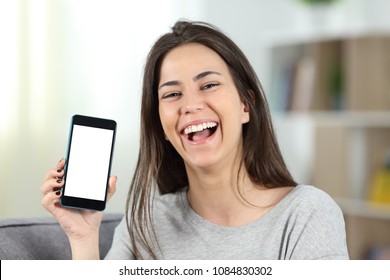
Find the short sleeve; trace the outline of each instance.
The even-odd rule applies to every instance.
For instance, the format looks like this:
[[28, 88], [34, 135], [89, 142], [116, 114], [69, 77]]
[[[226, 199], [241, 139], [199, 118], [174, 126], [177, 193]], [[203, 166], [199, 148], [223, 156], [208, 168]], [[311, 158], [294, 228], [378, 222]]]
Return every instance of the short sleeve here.
[[346, 242], [346, 237], [344, 217], [340, 208], [330, 196], [320, 190], [316, 189], [315, 191], [307, 193], [307, 195], [297, 208], [293, 218], [290, 222], [288, 233], [290, 242], [288, 259], [322, 259], [326, 260], [341, 259], [349, 259]]
[[126, 219], [124, 216], [122, 220], [115, 229], [112, 245], [109, 251], [105, 257], [106, 260], [128, 260], [135, 259], [135, 257], [132, 252], [130, 239], [127, 228]]

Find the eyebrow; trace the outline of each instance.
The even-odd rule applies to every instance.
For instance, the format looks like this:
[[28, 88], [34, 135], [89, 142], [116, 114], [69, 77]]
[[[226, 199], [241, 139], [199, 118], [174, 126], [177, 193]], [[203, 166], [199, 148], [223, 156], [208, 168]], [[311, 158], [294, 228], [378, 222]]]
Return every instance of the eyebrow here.
[[222, 76], [221, 73], [214, 71], [206, 71], [202, 72], [197, 75], [193, 78], [193, 81], [197, 81], [209, 75], [215, 74], [221, 76]]
[[[217, 75], [222, 76], [221, 73], [214, 71], [205, 71], [198, 74], [194, 77], [193, 76], [193, 81], [198, 81], [205, 77], [209, 75], [213, 75], [213, 74]], [[162, 87], [169, 86], [174, 86], [179, 85], [182, 83], [176, 80], [172, 80], [164, 83], [159, 86], [158, 89], [161, 89]]]

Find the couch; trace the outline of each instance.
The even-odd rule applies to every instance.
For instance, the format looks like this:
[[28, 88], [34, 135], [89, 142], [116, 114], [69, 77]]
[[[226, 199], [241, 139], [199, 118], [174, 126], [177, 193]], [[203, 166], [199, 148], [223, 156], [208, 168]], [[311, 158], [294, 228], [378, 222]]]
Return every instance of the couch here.
[[[51, 217], [44, 217], [40, 218], [0, 219], [0, 260], [54, 260], [63, 259], [61, 260], [71, 259], [71, 252], [68, 240], [65, 234], [55, 219]], [[111, 246], [114, 230], [116, 226], [122, 218], [124, 214], [111, 214], [105, 213], [100, 230], [100, 250], [101, 258], [104, 258]]]

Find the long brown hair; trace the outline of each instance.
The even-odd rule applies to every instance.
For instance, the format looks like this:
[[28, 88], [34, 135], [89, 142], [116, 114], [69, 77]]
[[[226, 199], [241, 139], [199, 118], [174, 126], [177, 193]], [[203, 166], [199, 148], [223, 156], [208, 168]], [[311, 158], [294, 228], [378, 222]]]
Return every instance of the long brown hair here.
[[159, 115], [158, 88], [161, 64], [167, 53], [179, 46], [191, 43], [201, 44], [215, 51], [226, 63], [235, 83], [243, 103], [249, 105], [250, 121], [243, 125], [243, 151], [241, 167], [246, 169], [249, 177], [254, 183], [268, 187], [295, 186], [297, 185], [288, 170], [281, 154], [274, 132], [269, 109], [261, 84], [254, 70], [245, 56], [235, 43], [216, 27], [206, 23], [200, 22], [178, 21], [174, 26], [171, 32], [164, 35], [157, 40], [148, 55], [144, 71], [141, 111], [141, 122], [140, 145], [138, 161], [128, 196], [126, 218], [134, 255], [138, 258], [142, 258], [139, 242], [151, 258], [158, 258], [159, 250], [152, 219], [153, 198], [158, 191], [160, 194], [171, 193], [188, 186], [188, 180], [183, 160], [170, 143], [165, 138]]

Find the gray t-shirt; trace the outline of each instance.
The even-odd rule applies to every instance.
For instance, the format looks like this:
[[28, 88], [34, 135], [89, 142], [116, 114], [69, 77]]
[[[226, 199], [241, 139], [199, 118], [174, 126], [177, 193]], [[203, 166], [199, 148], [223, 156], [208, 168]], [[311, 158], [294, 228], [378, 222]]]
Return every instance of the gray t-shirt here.
[[[324, 192], [312, 186], [298, 185], [281, 201], [273, 208], [261, 217], [246, 225], [235, 227], [225, 227], [214, 224], [202, 218], [190, 206], [186, 196], [186, 188], [174, 194], [167, 194], [160, 196], [156, 199], [154, 213], [154, 224], [157, 237], [164, 259], [198, 259], [202, 260], [211, 259], [267, 259], [272, 260], [283, 259], [293, 259], [297, 260], [310, 259], [348, 259], [344, 219], [341, 210], [331, 197]], [[134, 259], [125, 220], [123, 220], [116, 229], [112, 246], [105, 259]], [[143, 250], [145, 259], [151, 259]]]

